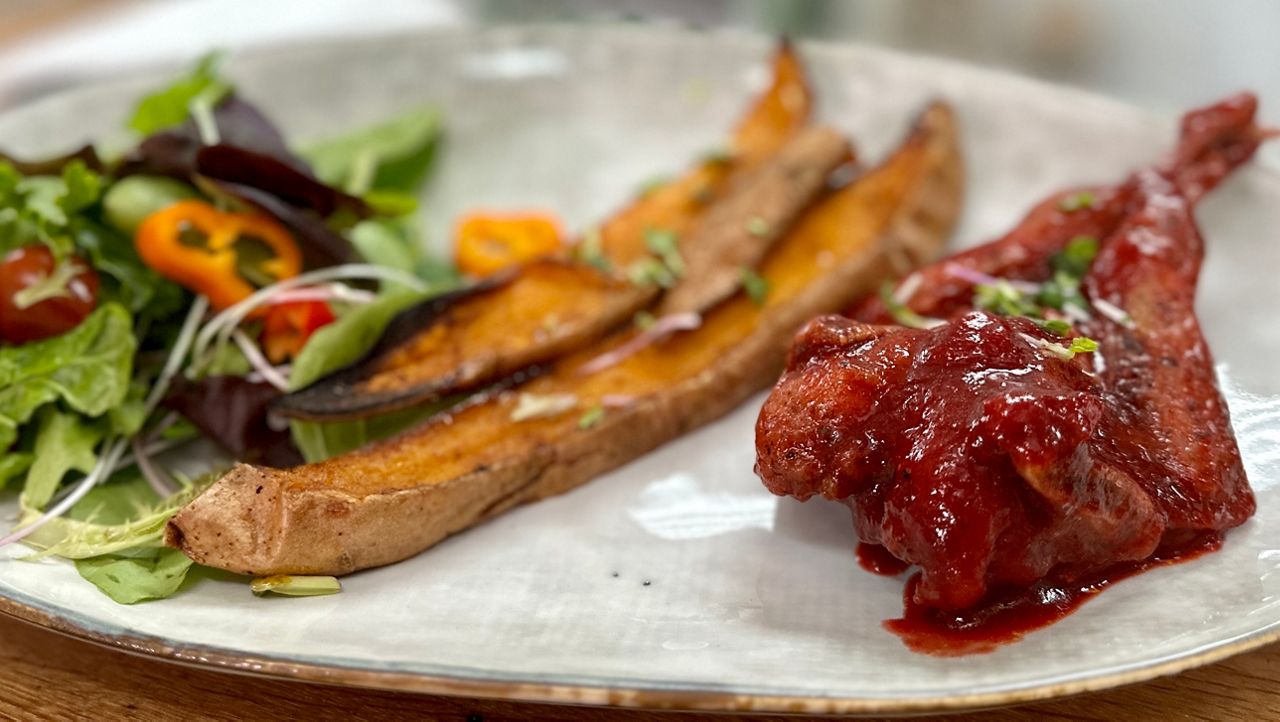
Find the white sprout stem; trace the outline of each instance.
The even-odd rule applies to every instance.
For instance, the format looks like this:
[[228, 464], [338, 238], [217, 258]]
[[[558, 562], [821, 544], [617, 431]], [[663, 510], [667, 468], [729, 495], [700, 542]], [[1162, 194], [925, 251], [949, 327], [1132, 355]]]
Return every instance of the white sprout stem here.
[[[152, 442], [144, 445], [143, 449], [147, 455], [153, 456], [159, 454], [186, 443], [192, 439], [183, 438], [181, 439], [166, 439]], [[123, 455], [111, 473], [129, 468], [137, 463], [135, 455], [131, 452]]]
[[[283, 365], [273, 366], [274, 370], [286, 379], [291, 373], [292, 368], [291, 364], [281, 364]], [[260, 382], [266, 380], [264, 376], [257, 370], [252, 370], [245, 378], [251, 382]]]
[[425, 291], [429, 288], [422, 280], [404, 271], [370, 264], [345, 264], [304, 273], [262, 288], [243, 300], [218, 313], [196, 336], [194, 357], [201, 358], [217, 336], [223, 342], [229, 339], [231, 330], [235, 328], [254, 310], [278, 293], [301, 286], [342, 279], [352, 280], [357, 279], [382, 280], [400, 284], [418, 291]]
[[106, 450], [90, 472], [75, 486], [71, 492], [32, 523], [14, 531], [0, 539], [0, 547], [20, 541], [53, 519], [60, 517], [73, 507], [114, 468], [127, 445], [126, 439], [116, 438], [106, 444]]
[[167, 498], [175, 493], [176, 489], [165, 480], [163, 472], [155, 465], [138, 437], [134, 437], [130, 443], [134, 458], [139, 470], [154, 492], [162, 498]]
[[287, 392], [289, 388], [289, 383], [287, 378], [273, 367], [249, 337], [241, 329], [235, 329], [232, 334], [232, 338], [256, 372], [261, 375], [264, 380], [283, 392]]
[[1092, 300], [1092, 305], [1097, 311], [1110, 320], [1126, 328], [1133, 328], [1133, 322], [1131, 317], [1125, 310], [1105, 299], [1099, 298]]
[[167, 392], [172, 379], [179, 371], [193, 344], [199, 323], [208, 308], [208, 300], [202, 296], [197, 296], [185, 319], [178, 336], [161, 372], [146, 400], [144, 418], [149, 417]]
[[920, 273], [916, 272], [907, 276], [899, 285], [893, 294], [894, 300], [900, 304], [907, 305], [923, 284], [923, 278]]
[[282, 291], [266, 301], [264, 305], [278, 305], [290, 303], [310, 301], [328, 301], [332, 300], [350, 303], [365, 304], [376, 300], [376, 294], [359, 289], [353, 289], [341, 284], [329, 284], [331, 285]]
[[212, 111], [212, 104], [207, 95], [202, 93], [196, 96], [189, 105], [188, 110], [196, 126], [202, 144], [208, 146], [217, 145], [221, 139], [217, 123]]

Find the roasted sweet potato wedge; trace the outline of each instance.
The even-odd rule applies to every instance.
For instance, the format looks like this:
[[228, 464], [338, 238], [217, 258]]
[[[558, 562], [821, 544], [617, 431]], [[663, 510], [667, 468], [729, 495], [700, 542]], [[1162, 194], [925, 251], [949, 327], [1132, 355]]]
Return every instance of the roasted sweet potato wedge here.
[[769, 249], [788, 229], [824, 188], [832, 172], [839, 166], [853, 160], [853, 152], [847, 140], [835, 130], [824, 127], [813, 127], [799, 133], [774, 156], [748, 175], [736, 180], [724, 199], [709, 209], [694, 232], [680, 238], [679, 247], [685, 268], [683, 278], [662, 298], [659, 314], [702, 313], [734, 294], [741, 287], [744, 271], [754, 271]]
[[[652, 303], [661, 290], [652, 284], [629, 285], [609, 280], [601, 269], [565, 259], [534, 263], [476, 293], [444, 299], [450, 307], [446, 313], [442, 302], [430, 301], [398, 318], [401, 330], [418, 321], [417, 333], [395, 333], [398, 346], [383, 343], [356, 367], [321, 380], [280, 400], [272, 410], [281, 416], [318, 421], [334, 421], [381, 414], [482, 387], [525, 367], [550, 361], [603, 336]], [[711, 208], [728, 205], [718, 216], [736, 218], [751, 210], [742, 202], [730, 203], [729, 194], [745, 195], [753, 187], [769, 187], [761, 173], [796, 172], [798, 162], [808, 162], [805, 177], [824, 179], [829, 171], [825, 158], [802, 157], [779, 166], [769, 162], [803, 128], [811, 112], [812, 97], [802, 64], [789, 43], [783, 43], [773, 59], [773, 83], [755, 102], [733, 132], [727, 157], [704, 160], [682, 177], [650, 190], [603, 224], [586, 244], [598, 258], [588, 259], [619, 276], [637, 262], [652, 257], [646, 240], [651, 228], [686, 237]], [[806, 187], [807, 198], [788, 197], [773, 205], [789, 220], [810, 201], [817, 187]], [[729, 293], [735, 287], [720, 281]], [[827, 134], [817, 139], [833, 142]]]
[[[279, 400], [273, 410], [285, 416], [310, 420], [336, 420], [392, 411], [434, 400], [508, 376], [524, 368], [564, 354], [600, 337], [629, 319], [643, 304], [648, 289], [603, 273], [590, 266], [554, 259], [543, 259], [520, 268], [518, 280], [497, 278], [459, 293], [433, 298], [398, 315], [366, 360]], [[566, 292], [573, 294], [577, 304], [563, 303]]]
[[[340, 574], [399, 561], [514, 505], [564, 492], [722, 414], [775, 380], [794, 332], [813, 315], [837, 310], [874, 287], [894, 267], [891, 258], [918, 263], [936, 256], [958, 213], [963, 183], [951, 112], [935, 104], [921, 118], [903, 146], [878, 168], [821, 201], [774, 247], [759, 269], [770, 290], [760, 305], [740, 294], [708, 312], [698, 330], [676, 334], [594, 374], [579, 373], [583, 364], [629, 340], [629, 330], [558, 361], [545, 375], [432, 419], [399, 437], [323, 462], [280, 471], [239, 464], [170, 521], [165, 540], [199, 563], [248, 574], [304, 573]], [[511, 417], [522, 397], [570, 399], [572, 408], [517, 422]]]

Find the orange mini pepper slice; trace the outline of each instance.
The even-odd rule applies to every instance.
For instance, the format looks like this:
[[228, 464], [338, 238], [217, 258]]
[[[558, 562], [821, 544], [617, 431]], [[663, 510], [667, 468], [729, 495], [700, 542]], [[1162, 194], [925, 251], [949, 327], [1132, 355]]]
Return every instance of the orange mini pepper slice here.
[[301, 252], [288, 230], [268, 216], [258, 213], [224, 212], [203, 201], [185, 200], [170, 205], [146, 217], [135, 232], [135, 247], [144, 263], [161, 275], [207, 298], [214, 310], [222, 310], [250, 296], [256, 289], [242, 274], [242, 259], [235, 245], [242, 239], [252, 239], [263, 243], [272, 254], [269, 258], [253, 261], [252, 265], [266, 277], [278, 281], [298, 275], [302, 267]]
[[475, 213], [464, 216], [459, 220], [456, 230], [455, 259], [459, 270], [468, 275], [484, 277], [511, 266], [522, 264], [537, 258], [555, 254], [563, 248], [564, 244], [558, 220], [551, 214], [527, 213], [495, 214], [488, 213]]

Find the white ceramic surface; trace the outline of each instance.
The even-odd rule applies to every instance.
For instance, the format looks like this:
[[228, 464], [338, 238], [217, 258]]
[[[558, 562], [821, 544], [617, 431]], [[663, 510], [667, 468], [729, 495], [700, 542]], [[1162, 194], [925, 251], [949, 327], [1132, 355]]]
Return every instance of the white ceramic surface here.
[[[855, 565], [851, 527], [842, 506], [775, 499], [752, 474], [755, 399], [731, 415], [572, 493], [511, 512], [401, 564], [348, 577], [342, 595], [307, 599], [255, 599], [242, 581], [204, 579], [170, 600], [130, 607], [114, 605], [63, 563], [0, 561], [0, 594], [49, 623], [84, 635], [186, 659], [356, 683], [513, 696], [621, 703], [772, 707], [789, 698], [798, 710], [887, 710], [1011, 700], [1104, 685], [1173, 669], [1280, 630], [1280, 408], [1275, 360], [1279, 351], [1280, 179], [1265, 158], [1226, 184], [1201, 209], [1210, 252], [1201, 295], [1202, 318], [1218, 359], [1230, 370], [1232, 411], [1260, 507], [1256, 518], [1230, 535], [1222, 552], [1120, 583], [1062, 622], [988, 655], [948, 660], [912, 654], [879, 623], [900, 613], [903, 580], [873, 576]], [[694, 154], [715, 144], [765, 74], [766, 39], [645, 29], [541, 27], [477, 30], [282, 49], [238, 59], [230, 68], [245, 94], [263, 104], [296, 139], [339, 130], [418, 102], [438, 102], [448, 114], [448, 147], [427, 197], [425, 220], [438, 242], [456, 212], [477, 206], [554, 208], [580, 226], [618, 206], [646, 177], [681, 168]], [[803, 46], [817, 83], [823, 118], [851, 132], [866, 159], [886, 153], [925, 99], [939, 95], [956, 104], [962, 124], [971, 187], [957, 245], [974, 244], [1008, 227], [1038, 197], [1063, 185], [1112, 180], [1170, 147], [1174, 124], [1108, 100], [977, 69], [857, 47]], [[51, 151], [116, 129], [132, 98], [152, 79], [134, 79], [87, 88], [0, 116], [0, 145], [20, 151]]]

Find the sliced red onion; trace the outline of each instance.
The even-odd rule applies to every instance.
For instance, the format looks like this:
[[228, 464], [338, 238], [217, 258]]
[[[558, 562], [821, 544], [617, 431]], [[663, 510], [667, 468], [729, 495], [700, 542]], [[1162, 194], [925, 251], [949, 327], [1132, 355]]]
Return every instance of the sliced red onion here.
[[1030, 282], [996, 277], [956, 263], [949, 263], [944, 266], [946, 274], [956, 278], [977, 285], [996, 285], [1003, 282], [1022, 293], [1034, 294], [1040, 291], [1040, 285]]
[[666, 338], [676, 332], [698, 329], [703, 321], [700, 314], [689, 312], [687, 313], [669, 314], [658, 319], [648, 328], [642, 331], [624, 343], [596, 357], [579, 367], [578, 375], [590, 375], [614, 366], [643, 349]]
[[318, 286], [284, 290], [267, 299], [263, 305], [279, 305], [289, 303], [312, 301], [337, 301], [362, 304], [371, 302], [376, 299], [376, 294], [364, 290], [351, 288], [340, 284], [333, 284], [326, 286]]
[[143, 443], [138, 437], [134, 437], [131, 442], [133, 458], [139, 470], [154, 492], [162, 498], [167, 498], [177, 491], [166, 479], [163, 472], [155, 465]]

